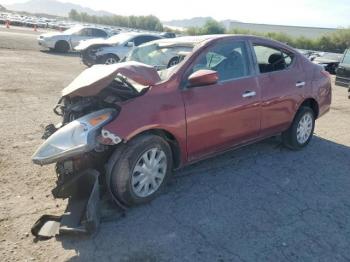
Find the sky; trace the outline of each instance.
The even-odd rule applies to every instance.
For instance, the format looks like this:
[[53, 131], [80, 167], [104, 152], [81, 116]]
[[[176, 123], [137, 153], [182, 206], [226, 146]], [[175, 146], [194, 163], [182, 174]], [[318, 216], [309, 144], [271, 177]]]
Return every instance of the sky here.
[[[163, 21], [188, 18], [200, 16], [210, 16], [218, 20], [230, 19], [244, 22], [289, 25], [304, 26], [327, 27], [350, 27], [350, 0], [281, 0], [203, 0], [199, 1], [179, 0], [172, 1], [168, 0], [131, 0], [127, 1], [105, 0], [58, 0], [62, 2], [69, 2], [92, 8], [98, 10], [104, 10], [122, 15], [147, 15], [152, 14], [158, 17]], [[0, 4], [9, 4], [19, 2], [25, 2], [25, 0], [0, 0]]]

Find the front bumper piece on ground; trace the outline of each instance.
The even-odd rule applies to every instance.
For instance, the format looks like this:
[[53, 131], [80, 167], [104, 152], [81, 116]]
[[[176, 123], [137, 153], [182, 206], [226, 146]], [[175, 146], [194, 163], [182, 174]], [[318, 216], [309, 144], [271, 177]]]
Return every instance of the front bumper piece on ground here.
[[68, 204], [63, 216], [58, 216], [44, 215], [38, 219], [31, 229], [32, 234], [39, 239], [47, 239], [63, 233], [84, 234], [91, 234], [96, 231], [99, 225], [100, 218], [99, 217], [100, 193], [98, 178], [99, 176], [99, 172], [95, 170], [89, 169], [73, 176], [62, 184], [57, 186], [52, 192], [55, 198], [68, 198]]

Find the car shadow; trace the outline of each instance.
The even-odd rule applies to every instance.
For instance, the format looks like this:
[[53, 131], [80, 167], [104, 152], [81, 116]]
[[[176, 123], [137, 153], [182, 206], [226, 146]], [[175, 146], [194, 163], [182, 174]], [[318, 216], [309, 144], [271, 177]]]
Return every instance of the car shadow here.
[[197, 163], [176, 172], [166, 192], [149, 204], [128, 210], [125, 216], [105, 201], [102, 211], [102, 222], [99, 232], [90, 237], [80, 237], [62, 236], [58, 238], [64, 249], [75, 250], [76, 254], [70, 261], [104, 260], [121, 261], [258, 261], [314, 260], [334, 261], [335, 256], [341, 259], [350, 258], [347, 248], [350, 244], [350, 148], [346, 146], [315, 136], [308, 147], [300, 151], [291, 151], [282, 147], [279, 138], [274, 138], [227, 153], [220, 156]]
[[40, 50], [40, 52], [51, 55], [60, 56], [75, 57], [80, 57], [80, 56], [79, 52], [70, 52], [64, 53], [55, 51], [47, 50]]

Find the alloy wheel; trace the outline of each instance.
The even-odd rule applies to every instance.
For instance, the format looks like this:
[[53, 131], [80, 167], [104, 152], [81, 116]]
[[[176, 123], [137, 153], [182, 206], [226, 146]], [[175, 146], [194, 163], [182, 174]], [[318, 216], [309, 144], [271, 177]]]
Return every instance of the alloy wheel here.
[[117, 63], [117, 60], [116, 59], [112, 57], [108, 57], [105, 62], [106, 65], [113, 64]]

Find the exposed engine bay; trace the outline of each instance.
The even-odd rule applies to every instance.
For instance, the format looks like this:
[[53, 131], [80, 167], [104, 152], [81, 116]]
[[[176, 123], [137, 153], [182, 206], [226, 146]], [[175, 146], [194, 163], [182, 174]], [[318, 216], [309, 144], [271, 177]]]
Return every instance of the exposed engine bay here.
[[50, 124], [45, 129], [44, 135], [41, 138], [46, 139], [49, 137], [57, 130], [67, 124], [85, 115], [98, 110], [108, 108], [119, 109], [119, 103], [136, 97], [142, 95], [149, 89], [145, 88], [140, 91], [135, 88], [124, 76], [118, 75], [109, 85], [100, 91], [97, 95], [85, 97], [78, 96], [70, 98], [69, 96], [61, 97], [57, 104], [53, 110], [55, 114], [62, 117], [62, 122], [57, 125]]
[[95, 96], [89, 97], [62, 97], [54, 109], [55, 114], [63, 117], [62, 125], [63, 125], [72, 121], [87, 114], [100, 109], [112, 107], [114, 108], [118, 108], [118, 103], [125, 101], [143, 94], [143, 93], [148, 90], [144, 89], [140, 92], [124, 77], [119, 74], [115, 80], [114, 80], [105, 88]]

